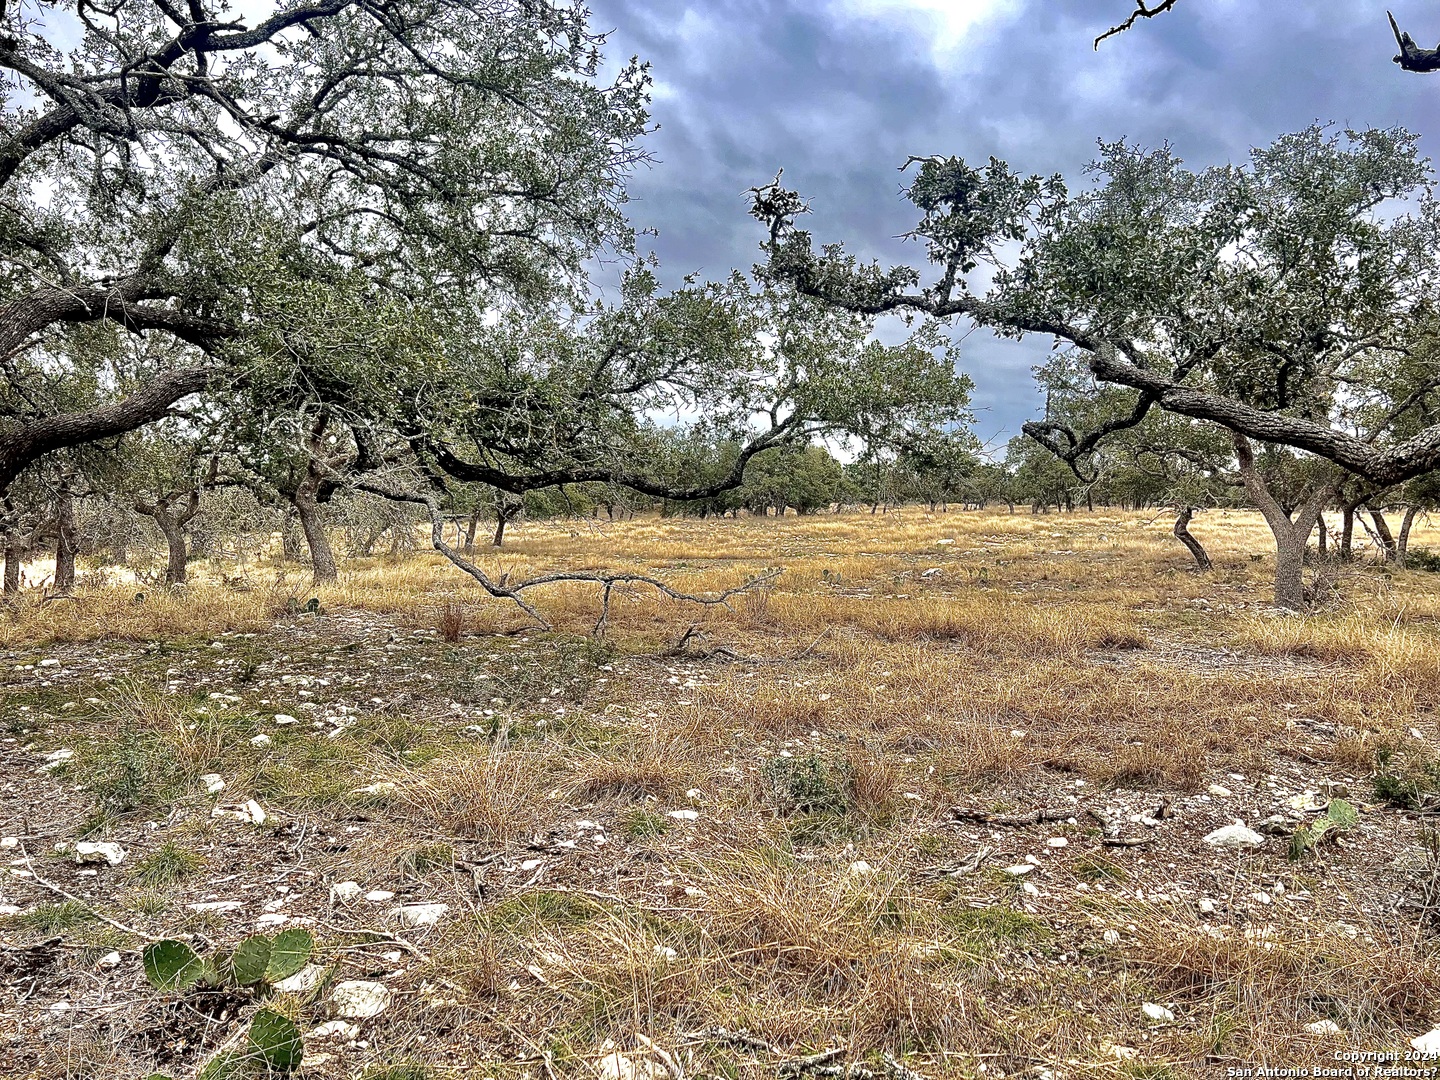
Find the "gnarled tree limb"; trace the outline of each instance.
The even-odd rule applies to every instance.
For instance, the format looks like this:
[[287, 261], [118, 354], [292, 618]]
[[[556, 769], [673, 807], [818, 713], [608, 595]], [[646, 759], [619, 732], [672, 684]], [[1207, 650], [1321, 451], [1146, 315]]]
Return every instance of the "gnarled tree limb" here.
[[1148, 5], [1144, 0], [1136, 0], [1136, 8], [1125, 21], [1111, 28], [1094, 40], [1093, 47], [1097, 50], [1100, 43], [1110, 37], [1121, 33], [1131, 28], [1139, 18], [1152, 18], [1170, 10], [1175, 6], [1177, 0], [1160, 0], [1152, 5]]
[[397, 488], [369, 478], [352, 480], [352, 487], [390, 500], [423, 505], [427, 510], [432, 524], [432, 546], [456, 566], [472, 578], [491, 596], [511, 600], [536, 622], [536, 629], [549, 630], [553, 626], [522, 594], [526, 591], [540, 586], [570, 582], [594, 583], [603, 587], [602, 612], [594, 631], [600, 636], [607, 625], [610, 595], [615, 586], [630, 584], [646, 584], [669, 598], [702, 605], [717, 605], [733, 611], [730, 601], [734, 596], [770, 584], [783, 572], [779, 569], [769, 570], [741, 584], [709, 596], [682, 592], [660, 579], [637, 573], [597, 574], [566, 572], [546, 574], [516, 582], [506, 580], [496, 581], [444, 540], [445, 517], [438, 497], [434, 494]]
[[1387, 11], [1390, 24], [1400, 50], [1400, 52], [1391, 59], [1405, 71], [1420, 73], [1428, 73], [1440, 70], [1440, 47], [1429, 49], [1419, 47], [1409, 33], [1401, 31], [1393, 15]]

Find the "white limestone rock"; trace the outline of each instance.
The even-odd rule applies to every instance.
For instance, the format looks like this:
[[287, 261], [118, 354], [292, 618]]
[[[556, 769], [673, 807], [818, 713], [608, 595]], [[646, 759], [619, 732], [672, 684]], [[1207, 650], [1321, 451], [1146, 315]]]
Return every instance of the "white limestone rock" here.
[[390, 913], [403, 927], [422, 927], [436, 925], [449, 912], [449, 905], [442, 903], [406, 904], [395, 908]]
[[337, 1016], [354, 1019], [373, 1017], [387, 1009], [391, 1002], [391, 991], [381, 983], [359, 980], [340, 982], [333, 988], [331, 1000]]
[[1213, 847], [1236, 850], [1251, 849], [1263, 847], [1266, 838], [1238, 822], [1215, 830], [1203, 837], [1203, 843]]
[[104, 863], [113, 866], [121, 865], [127, 854], [126, 849], [117, 843], [80, 841], [74, 846], [76, 864]]

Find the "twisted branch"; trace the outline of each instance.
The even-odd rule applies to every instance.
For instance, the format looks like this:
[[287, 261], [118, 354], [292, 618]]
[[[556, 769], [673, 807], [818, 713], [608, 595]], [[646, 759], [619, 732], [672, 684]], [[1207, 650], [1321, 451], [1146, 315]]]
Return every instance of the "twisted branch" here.
[[360, 478], [351, 482], [355, 488], [390, 500], [421, 505], [427, 509], [432, 527], [432, 546], [473, 579], [492, 597], [511, 600], [536, 622], [536, 629], [549, 630], [554, 626], [521, 594], [529, 589], [566, 582], [585, 582], [603, 586], [602, 612], [594, 630], [595, 636], [602, 636], [608, 624], [609, 607], [612, 591], [618, 585], [639, 584], [648, 585], [669, 598], [706, 606], [722, 606], [733, 612], [730, 600], [735, 596], [773, 583], [784, 571], [777, 567], [713, 595], [701, 595], [684, 592], [657, 578], [633, 572], [602, 574], [575, 572], [555, 572], [513, 583], [504, 578], [497, 582], [444, 539], [446, 522], [439, 499], [435, 494], [395, 488], [373, 479]]

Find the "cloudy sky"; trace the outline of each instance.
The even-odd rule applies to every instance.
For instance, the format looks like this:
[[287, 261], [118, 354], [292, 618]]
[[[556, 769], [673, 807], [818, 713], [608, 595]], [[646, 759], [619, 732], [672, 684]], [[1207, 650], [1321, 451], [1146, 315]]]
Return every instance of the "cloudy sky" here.
[[[1395, 48], [1382, 3], [1369, 0], [1180, 0], [1175, 9], [1091, 50], [1092, 39], [1128, 14], [1132, 0], [591, 0], [597, 28], [614, 28], [611, 55], [637, 54], [652, 62], [656, 84], [653, 118], [661, 126], [649, 144], [660, 162], [633, 181], [631, 213], [635, 224], [659, 230], [650, 242], [673, 281], [693, 270], [713, 279], [758, 260], [759, 226], [746, 215], [745, 190], [784, 169], [786, 183], [813, 199], [812, 232], [890, 261], [914, 259], [915, 251], [893, 238], [914, 222], [900, 198], [899, 166], [909, 154], [957, 154], [979, 162], [994, 154], [1021, 171], [1074, 175], [1093, 157], [1096, 138], [1170, 144], [1194, 166], [1244, 158], [1250, 148], [1319, 120], [1357, 127], [1400, 124], [1424, 135], [1424, 151], [1440, 160], [1440, 76], [1403, 74], [1391, 61]], [[1046, 344], [998, 342], [974, 333], [965, 341], [963, 365], [976, 381], [977, 434], [1002, 444], [1038, 406], [1029, 371]], [[1440, 40], [1440, 7], [1431, 0], [1389, 0], [1399, 22], [1424, 45]]]

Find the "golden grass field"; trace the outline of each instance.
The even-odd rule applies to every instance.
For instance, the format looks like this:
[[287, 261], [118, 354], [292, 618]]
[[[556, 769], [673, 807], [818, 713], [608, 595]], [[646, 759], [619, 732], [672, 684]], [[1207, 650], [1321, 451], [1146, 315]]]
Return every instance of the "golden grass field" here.
[[[319, 1077], [743, 1077], [854, 1074], [936, 1077], [1201, 1077], [1233, 1068], [1335, 1066], [1337, 1051], [1395, 1051], [1440, 1023], [1437, 863], [1423, 810], [1436, 779], [1440, 576], [1361, 563], [1322, 571], [1334, 597], [1312, 617], [1277, 614], [1266, 602], [1273, 554], [1259, 515], [1213, 511], [1194, 524], [1217, 569], [1196, 575], [1164, 516], [1111, 512], [1046, 515], [906, 510], [778, 519], [526, 523], [476, 561], [511, 580], [559, 569], [645, 572], [695, 594], [721, 590], [776, 566], [784, 573], [723, 609], [616, 589], [605, 638], [596, 641], [597, 587], [574, 583], [528, 594], [555, 627], [538, 633], [515, 607], [489, 598], [438, 555], [350, 561], [314, 616], [292, 611], [310, 596], [300, 569], [252, 564], [243, 589], [204, 583], [236, 568], [200, 566], [188, 592], [134, 599], [134, 588], [81, 588], [73, 600], [20, 599], [0, 622], [5, 731], [0, 816], [21, 876], [0, 883], [4, 1043], [18, 1077], [191, 1075], [251, 1006], [235, 1001], [224, 1016], [145, 985], [137, 954], [144, 938], [185, 933], [231, 947], [268, 911], [315, 930], [325, 973], [316, 989], [276, 999], [308, 1032], [324, 1021], [331, 984], [372, 978], [393, 990], [392, 1005], [350, 1038], [307, 1038], [304, 1074]], [[1284, 835], [1253, 851], [1219, 850], [1201, 839], [1219, 826], [1288, 814], [1288, 829], [1309, 822], [1331, 796], [1360, 810], [1359, 826], [1290, 862]], [[330, 887], [342, 881], [449, 908], [435, 927], [401, 930], [382, 903], [336, 901]], [[123, 843], [127, 861], [85, 876], [55, 846], [83, 837]], [[258, 827], [211, 816], [216, 804], [257, 800], [269, 817]], [[1413, 791], [1415, 811], [1385, 800], [1375, 772]], [[1055, 810], [1031, 826], [980, 819]], [[191, 911], [190, 905], [236, 897], [236, 912]], [[198, 777], [223, 775], [225, 793], [207, 796]], [[74, 755], [45, 772], [45, 756], [63, 747]], [[1440, 546], [1427, 525], [1411, 547]]]

